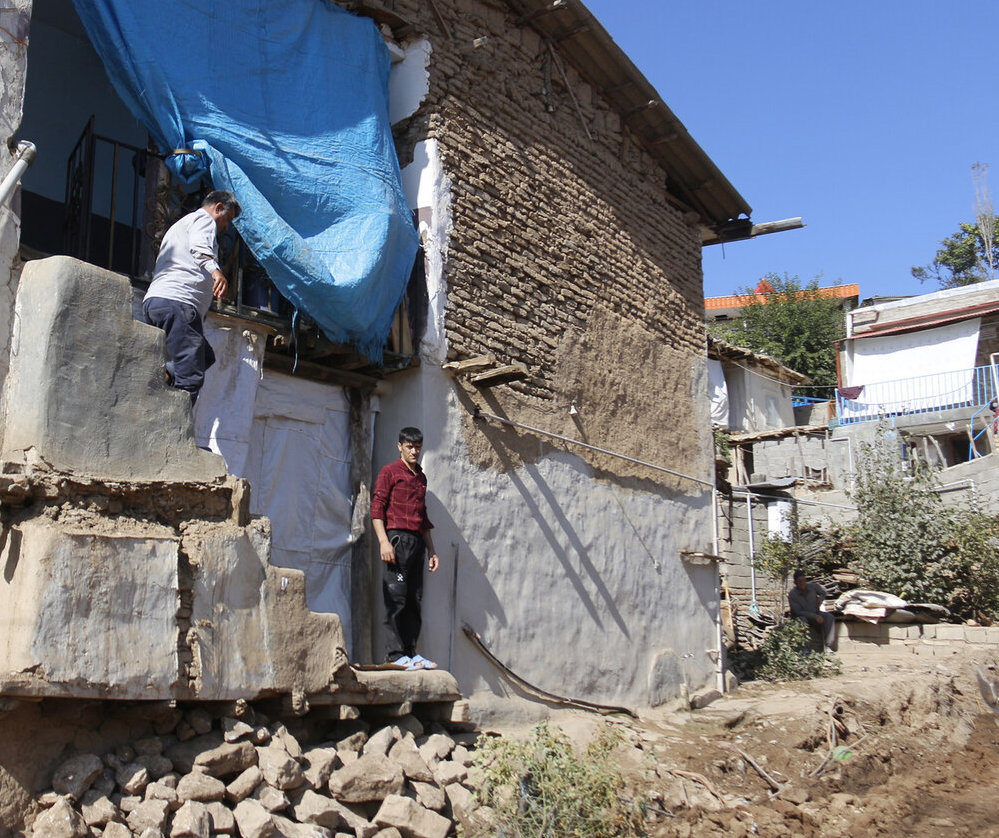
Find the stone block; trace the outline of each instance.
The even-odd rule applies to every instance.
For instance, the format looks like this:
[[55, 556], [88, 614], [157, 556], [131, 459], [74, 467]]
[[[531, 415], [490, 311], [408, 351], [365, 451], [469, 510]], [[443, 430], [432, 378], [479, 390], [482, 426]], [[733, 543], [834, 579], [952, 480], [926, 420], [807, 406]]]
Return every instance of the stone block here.
[[988, 628], [980, 626], [967, 626], [965, 629], [965, 642], [975, 644], [983, 644], [988, 643]]
[[234, 817], [240, 835], [244, 838], [271, 838], [276, 832], [276, 827], [272, 816], [258, 801], [246, 799], [237, 804], [234, 810]]
[[163, 331], [132, 319], [132, 290], [126, 277], [62, 255], [26, 263], [19, 284], [9, 372], [4, 387], [5, 421], [2, 446], [4, 459], [31, 448], [56, 468], [105, 479], [129, 481], [174, 481], [207, 483], [224, 480], [227, 472], [222, 457], [196, 448], [188, 394], [166, 385], [162, 372], [165, 359]]
[[[11, 529], [0, 554], [6, 572], [0, 582], [0, 613], [7, 615], [4, 627], [7, 640], [0, 649], [0, 681], [7, 677], [24, 684], [23, 673], [40, 669], [46, 674], [37, 687], [43, 694], [124, 699], [169, 698], [178, 673], [176, 609], [178, 594], [177, 569], [177, 541], [164, 533], [90, 532], [68, 529], [42, 516], [24, 521]], [[30, 681], [19, 688], [31, 693]]]
[[390, 795], [383, 802], [373, 822], [381, 827], [394, 827], [411, 838], [446, 838], [451, 827], [451, 821], [435, 812], [423, 808], [412, 799], [396, 795]]
[[965, 627], [961, 625], [936, 625], [936, 639], [948, 641], [964, 641], [965, 637]]
[[283, 790], [292, 789], [302, 785], [305, 778], [301, 766], [281, 747], [270, 745], [263, 747], [257, 748], [258, 765], [263, 775], [264, 781], [270, 786], [276, 789]]
[[222, 801], [226, 793], [226, 786], [221, 780], [202, 773], [195, 772], [183, 776], [178, 783], [177, 792], [178, 799], [183, 802], [191, 800], [201, 802]]
[[915, 640], [921, 638], [921, 627], [918, 625], [887, 625], [889, 641], [894, 641], [899, 640], [903, 641], [908, 640]]
[[195, 757], [194, 764], [202, 771], [214, 777], [221, 778], [236, 775], [257, 763], [257, 751], [251, 743], [243, 741], [236, 743], [224, 743], [216, 748], [203, 752]]
[[200, 524], [186, 529], [181, 544], [196, 570], [192, 587], [193, 596], [189, 642], [198, 676], [194, 688], [198, 697], [204, 700], [233, 700], [264, 692], [318, 692], [328, 686], [335, 673], [347, 664], [342, 624], [336, 615], [311, 613], [306, 606], [304, 574], [298, 570], [274, 567], [269, 564], [270, 542], [268, 529], [257, 520], [247, 528], [225, 525]]
[[187, 801], [174, 815], [170, 829], [169, 838], [210, 838], [212, 827], [212, 821], [211, 816], [205, 804], [195, 801]]
[[386, 757], [376, 753], [363, 756], [332, 774], [329, 785], [331, 795], [341, 802], [352, 803], [363, 803], [383, 800], [390, 795], [398, 795], [402, 790], [405, 782], [402, 768], [392, 762]]
[[103, 773], [104, 765], [100, 758], [94, 754], [81, 754], [68, 760], [57, 767], [52, 778], [52, 787], [59, 795], [67, 795], [76, 800], [80, 800], [93, 783]]
[[32, 831], [33, 838], [86, 838], [91, 833], [83, 817], [74, 809], [67, 798], [62, 797], [57, 800], [53, 806], [46, 810], [35, 819]]

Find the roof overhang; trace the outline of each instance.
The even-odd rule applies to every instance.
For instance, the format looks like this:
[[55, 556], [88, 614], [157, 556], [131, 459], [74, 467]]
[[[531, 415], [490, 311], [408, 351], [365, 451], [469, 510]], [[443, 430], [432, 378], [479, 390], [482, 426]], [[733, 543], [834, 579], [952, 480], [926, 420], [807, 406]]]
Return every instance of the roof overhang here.
[[890, 322], [880, 327], [875, 324], [865, 327], [864, 331], [842, 339], [839, 343], [855, 340], [901, 334], [929, 329], [999, 312], [999, 301], [993, 301], [944, 312], [929, 314]]
[[592, 13], [578, 0], [505, 0], [523, 22], [535, 29], [613, 106], [649, 154], [661, 164], [667, 176], [666, 191], [687, 207], [697, 212], [705, 229], [703, 243], [714, 243], [750, 237], [753, 226], [749, 219], [751, 207], [689, 134], [681, 122], [662, 100], [658, 92], [614, 41]]

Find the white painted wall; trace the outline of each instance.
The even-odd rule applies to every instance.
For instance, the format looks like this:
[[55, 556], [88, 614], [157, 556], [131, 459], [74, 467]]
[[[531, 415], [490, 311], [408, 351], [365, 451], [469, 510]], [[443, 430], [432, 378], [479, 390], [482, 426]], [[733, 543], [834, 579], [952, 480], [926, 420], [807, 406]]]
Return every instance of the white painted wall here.
[[[4, 81], [0, 88], [0, 180], [10, 171], [15, 159], [7, 150], [8, 144], [18, 130], [22, 119], [25, 76], [27, 68], [27, 40], [29, 32], [31, 9], [31, 0], [13, 0], [0, 8], [0, 24], [5, 34], [5, 46], [0, 52], [0, 77]], [[17, 193], [0, 209], [0, 383], [6, 377], [10, 345], [11, 320], [16, 292], [17, 272], [14, 264], [19, 247], [20, 227], [19, 196]]]
[[736, 432], [758, 432], [795, 426], [791, 387], [770, 377], [765, 372], [757, 374], [744, 366], [722, 361], [729, 398], [729, 427]]
[[436, 575], [427, 574], [421, 651], [455, 673], [463, 692], [506, 694], [510, 686], [461, 633], [463, 623], [473, 627], [497, 656], [528, 681], [556, 693], [610, 703], [646, 706], [678, 696], [685, 676], [691, 690], [714, 684], [717, 631], [713, 617], [717, 612], [717, 570], [712, 566], [691, 566], [681, 560], [680, 550], [710, 551], [711, 515], [710, 491], [694, 489], [685, 497], [635, 490], [594, 479], [586, 463], [564, 451], [545, 454], [536, 463], [504, 474], [480, 470], [469, 463], [461, 430], [462, 411], [444, 371], [427, 365], [393, 380], [383, 394], [376, 436], [375, 463], [378, 468], [397, 456], [395, 445], [398, 428], [413, 423], [425, 433], [423, 464], [429, 479], [428, 509], [442, 566]]

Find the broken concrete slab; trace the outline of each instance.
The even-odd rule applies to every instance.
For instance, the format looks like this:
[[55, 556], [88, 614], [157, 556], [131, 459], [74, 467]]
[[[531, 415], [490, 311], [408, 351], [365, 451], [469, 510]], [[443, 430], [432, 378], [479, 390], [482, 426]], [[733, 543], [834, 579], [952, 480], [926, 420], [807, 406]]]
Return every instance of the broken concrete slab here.
[[0, 689], [7, 694], [92, 695], [127, 698], [170, 697], [178, 672], [177, 643], [177, 545], [172, 539], [127, 534], [75, 531], [44, 518], [28, 520], [8, 530], [0, 555], [5, 572], [0, 580], [0, 612], [6, 616], [3, 638], [0, 642]]
[[56, 468], [106, 479], [211, 482], [225, 479], [226, 471], [223, 458], [196, 448], [188, 394], [168, 386], [163, 378], [164, 342], [163, 331], [134, 320], [131, 313], [131, 289], [127, 278], [68, 257], [58, 256], [26, 263], [22, 274], [16, 303], [10, 367], [4, 390], [3, 458], [31, 447]]

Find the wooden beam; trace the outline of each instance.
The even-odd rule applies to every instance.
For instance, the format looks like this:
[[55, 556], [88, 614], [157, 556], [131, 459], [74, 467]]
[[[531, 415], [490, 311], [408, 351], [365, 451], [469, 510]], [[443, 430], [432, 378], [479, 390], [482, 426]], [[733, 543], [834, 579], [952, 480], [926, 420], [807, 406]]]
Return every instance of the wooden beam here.
[[296, 375], [306, 378], [342, 386], [353, 387], [363, 390], [372, 389], [377, 385], [378, 379], [367, 375], [328, 367], [299, 359], [296, 365], [294, 358], [269, 352], [265, 356], [264, 363], [265, 367], [290, 375]]
[[515, 364], [500, 367], [472, 376], [471, 381], [474, 385], [485, 387], [508, 383], [513, 381], [526, 379], [530, 376], [527, 370], [523, 365]]
[[491, 354], [486, 354], [458, 361], [454, 361], [443, 364], [443, 369], [447, 370], [456, 374], [470, 373], [490, 368], [496, 365], [496, 358]]

